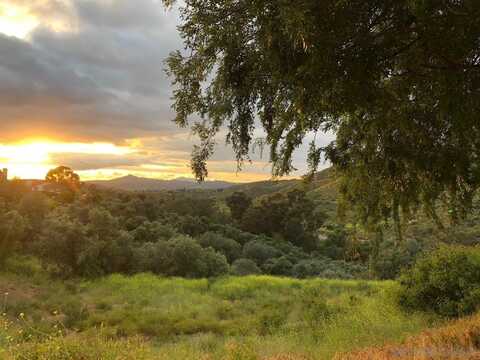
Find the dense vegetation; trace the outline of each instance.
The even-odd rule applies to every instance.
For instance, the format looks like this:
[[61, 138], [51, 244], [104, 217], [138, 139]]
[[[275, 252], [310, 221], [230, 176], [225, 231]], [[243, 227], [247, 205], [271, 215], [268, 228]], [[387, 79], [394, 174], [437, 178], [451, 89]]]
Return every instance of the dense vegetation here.
[[[442, 228], [420, 216], [405, 229], [403, 241], [398, 242], [393, 224], [384, 223], [386, 230], [381, 238], [349, 221], [353, 215], [347, 210], [342, 218], [337, 218], [336, 183], [327, 170], [311, 182], [293, 181], [241, 185], [220, 191], [132, 192], [115, 191], [71, 184], [68, 178], [51, 180], [56, 186], [50, 191], [30, 191], [19, 181], [11, 181], [0, 188], [0, 289], [4, 291], [2, 303], [3, 325], [0, 329], [0, 348], [7, 359], [174, 359], [197, 358], [231, 360], [282, 359], [290, 353], [292, 359], [327, 359], [339, 352], [401, 340], [408, 334], [415, 334], [444, 318], [470, 314], [478, 310], [480, 285], [478, 251], [471, 247], [479, 244], [480, 231], [476, 212], [467, 222]], [[395, 279], [402, 272], [401, 282], [376, 282], [367, 279]], [[430, 253], [442, 243], [451, 244]]]
[[79, 190], [68, 185], [55, 192], [34, 192], [22, 187], [20, 182], [12, 181], [3, 190], [0, 205], [0, 225], [1, 239], [0, 266], [12, 253], [37, 256], [51, 273], [65, 277], [96, 277], [115, 273], [130, 274], [148, 272], [161, 275], [194, 278], [205, 278], [228, 274], [240, 275], [265, 274], [305, 278], [316, 276], [327, 278], [365, 278], [394, 279], [421, 254], [443, 242], [454, 244], [474, 245], [479, 243], [480, 233], [476, 213], [466, 222], [459, 225], [442, 228], [420, 216], [404, 229], [404, 240], [398, 243], [393, 225], [385, 222], [382, 237], [354, 225], [348, 212], [341, 222], [336, 215], [335, 196], [335, 183], [330, 171], [318, 175], [316, 182], [305, 183], [301, 181], [251, 184], [221, 191], [189, 191], [142, 193], [102, 190], [86, 186]]
[[[169, 276], [179, 276], [192, 278], [213, 277], [229, 273], [245, 275], [259, 273], [300, 277], [315, 276], [349, 278], [366, 275], [365, 263], [345, 261], [346, 233], [341, 226], [327, 223], [328, 217], [314, 200], [308, 198], [306, 191], [297, 188], [252, 199], [246, 193], [237, 191], [225, 196], [216, 192], [183, 192], [137, 193], [117, 192], [86, 187], [81, 191], [73, 192], [66, 188], [59, 193], [32, 192], [24, 189], [11, 191], [16, 184], [12, 182], [4, 193], [0, 211], [2, 218], [2, 261], [11, 253], [27, 254], [39, 257], [51, 272], [66, 277], [93, 277], [116, 273], [129, 274], [147, 272]], [[319, 232], [323, 226], [325, 241], [319, 244]]]
[[414, 267], [406, 272], [401, 279], [402, 289], [400, 302], [408, 308], [418, 309], [426, 311], [432, 311], [445, 316], [453, 317], [471, 314], [480, 308], [480, 247], [475, 248], [443, 246], [441, 248], [418, 260]]

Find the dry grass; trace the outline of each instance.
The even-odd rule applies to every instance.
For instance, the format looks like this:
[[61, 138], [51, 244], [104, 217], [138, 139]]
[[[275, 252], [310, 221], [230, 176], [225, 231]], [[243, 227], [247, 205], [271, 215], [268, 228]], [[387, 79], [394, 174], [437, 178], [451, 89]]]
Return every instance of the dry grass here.
[[420, 360], [451, 360], [455, 359], [470, 360], [480, 360], [480, 313], [478, 315], [460, 320], [444, 327], [423, 332], [421, 335], [410, 338], [400, 345], [388, 345], [383, 347], [373, 348], [369, 348], [362, 351], [338, 355], [334, 358], [337, 360], [403, 360], [411, 359]]

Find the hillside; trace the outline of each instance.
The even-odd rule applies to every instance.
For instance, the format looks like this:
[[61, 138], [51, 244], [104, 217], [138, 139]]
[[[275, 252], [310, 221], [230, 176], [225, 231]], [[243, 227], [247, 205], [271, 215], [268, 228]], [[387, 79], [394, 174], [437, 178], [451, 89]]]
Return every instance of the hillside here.
[[222, 192], [222, 196], [226, 197], [237, 191], [243, 192], [253, 198], [280, 192], [287, 192], [296, 188], [301, 188], [308, 192], [311, 192], [312, 196], [319, 193], [321, 197], [335, 198], [336, 194], [336, 183], [332, 169], [328, 168], [316, 174], [313, 180], [309, 181], [301, 179], [277, 180], [271, 180], [263, 181], [241, 184], [237, 184], [227, 188]]
[[127, 191], [161, 191], [168, 190], [172, 191], [177, 190], [195, 190], [199, 189], [206, 190], [216, 190], [225, 189], [234, 186], [235, 184], [222, 181], [207, 181], [203, 183], [199, 183], [193, 179], [183, 178], [179, 178], [172, 180], [165, 180], [139, 177], [131, 175], [110, 180], [88, 181], [87, 184], [105, 188]]
[[200, 183], [190, 178], [179, 178], [171, 180], [165, 180], [150, 178], [139, 177], [130, 175], [110, 180], [103, 180], [85, 181], [86, 184], [110, 189], [128, 191], [161, 191], [165, 190], [169, 191], [182, 190], [223, 190], [220, 197], [226, 197], [237, 191], [244, 192], [253, 198], [278, 192], [285, 192], [299, 187], [310, 192], [314, 196], [318, 196], [324, 198], [334, 199], [336, 195], [336, 183], [334, 178], [332, 169], [329, 168], [318, 173], [312, 181], [305, 181], [301, 179], [277, 180], [270, 180], [239, 184], [225, 181], [210, 180]]

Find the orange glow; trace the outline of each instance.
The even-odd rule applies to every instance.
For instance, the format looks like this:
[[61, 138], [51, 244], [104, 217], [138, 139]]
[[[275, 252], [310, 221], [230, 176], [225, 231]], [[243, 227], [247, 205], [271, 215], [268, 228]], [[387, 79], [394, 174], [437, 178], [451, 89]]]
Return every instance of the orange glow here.
[[0, 167], [4, 167], [8, 168], [11, 177], [30, 178], [43, 178], [50, 168], [60, 165], [52, 162], [51, 155], [56, 154], [89, 154], [116, 155], [120, 156], [129, 154], [133, 152], [130, 148], [117, 146], [113, 144], [105, 143], [61, 143], [45, 141], [33, 141], [7, 145], [0, 144]]
[[[90, 143], [82, 142], [65, 142], [42, 139], [30, 139], [26, 141], [4, 144], [0, 143], [0, 168], [8, 168], [10, 178], [33, 179], [43, 179], [49, 170], [60, 165], [72, 167], [84, 181], [95, 180], [104, 180], [116, 178], [128, 175], [166, 180], [180, 177], [192, 178], [192, 173], [189, 166], [189, 153], [185, 154], [185, 159], [174, 156], [166, 150], [159, 149], [155, 151], [150, 150], [146, 152], [142, 147], [141, 139], [129, 139], [124, 147], [109, 143], [94, 142]], [[268, 164], [261, 162], [254, 162], [246, 164], [244, 171], [237, 173], [234, 161], [213, 161], [209, 163], [210, 169], [210, 175], [208, 180], [220, 180], [238, 183], [243, 183], [255, 181], [262, 181], [271, 179]], [[80, 155], [73, 158], [79, 159], [84, 155], [86, 159], [107, 154], [111, 160], [128, 156], [132, 159], [142, 160], [146, 162], [127, 164], [118, 166], [106, 164], [103, 168], [81, 169], [75, 169], [74, 164], [64, 163], [57, 163], [63, 155]], [[150, 156], [162, 160], [161, 162], [151, 161]], [[290, 179], [295, 177], [287, 177], [283, 179]]]

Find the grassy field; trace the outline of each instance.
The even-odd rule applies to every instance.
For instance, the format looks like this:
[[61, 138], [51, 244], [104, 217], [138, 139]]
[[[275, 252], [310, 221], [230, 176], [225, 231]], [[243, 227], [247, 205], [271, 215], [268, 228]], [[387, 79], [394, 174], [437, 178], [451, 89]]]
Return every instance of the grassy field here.
[[[0, 289], [2, 293], [3, 323], [0, 332], [0, 343], [3, 359], [172, 359], [226, 359], [231, 360], [288, 359], [287, 354], [293, 359], [329, 359], [339, 352], [345, 352], [405, 339], [408, 335], [416, 334], [435, 323], [435, 318], [420, 314], [405, 314], [398, 309], [394, 302], [395, 282], [340, 281], [315, 279], [302, 280], [261, 276], [207, 280], [166, 279], [147, 274], [128, 277], [116, 275], [93, 281], [54, 282], [39, 271], [32, 271], [31, 276], [8, 273], [0, 275]], [[21, 274], [29, 272], [18, 268]]]

